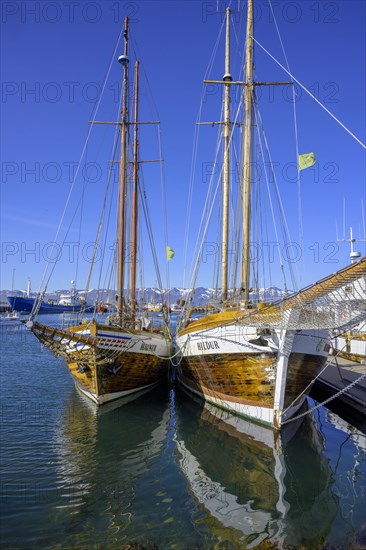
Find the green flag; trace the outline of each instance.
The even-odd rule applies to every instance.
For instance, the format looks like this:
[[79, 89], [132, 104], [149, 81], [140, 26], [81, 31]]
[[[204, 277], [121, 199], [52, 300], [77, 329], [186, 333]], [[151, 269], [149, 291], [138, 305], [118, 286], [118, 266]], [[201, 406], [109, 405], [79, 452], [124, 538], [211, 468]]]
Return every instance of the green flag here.
[[313, 166], [316, 162], [315, 154], [313, 152], [304, 154], [298, 156], [298, 162], [299, 170], [302, 170], [307, 168]]
[[166, 258], [168, 261], [172, 259], [174, 259], [173, 258], [175, 254], [174, 250], [169, 246], [166, 246]]

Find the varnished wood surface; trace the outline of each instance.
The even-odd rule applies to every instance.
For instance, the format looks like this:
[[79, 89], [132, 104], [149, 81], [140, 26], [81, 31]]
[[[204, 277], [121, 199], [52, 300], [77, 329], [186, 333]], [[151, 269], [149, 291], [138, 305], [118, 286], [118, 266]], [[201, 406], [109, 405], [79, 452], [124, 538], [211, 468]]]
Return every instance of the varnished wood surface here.
[[354, 362], [361, 363], [366, 360], [365, 355], [359, 354], [354, 353], [345, 351], [337, 351], [337, 356], [341, 357], [341, 358], [349, 360]]
[[[109, 362], [95, 361], [90, 361], [90, 356], [83, 357], [83, 352], [78, 354], [77, 361], [71, 361], [67, 363], [68, 368], [73, 376], [81, 386], [94, 393], [99, 396], [109, 393], [125, 391], [130, 391], [165, 380], [168, 373], [168, 362], [152, 355], [123, 352], [117, 356], [113, 362]], [[95, 377], [97, 372], [97, 386]]]
[[192, 389], [218, 398], [240, 403], [269, 407], [273, 406], [274, 392], [274, 371], [276, 360], [276, 355], [267, 355], [264, 359], [260, 355], [246, 354], [209, 354], [205, 355], [184, 357], [179, 368], [178, 375], [184, 377], [185, 381]]
[[[245, 354], [236, 354], [214, 355], [207, 355], [184, 357], [178, 371], [178, 377], [182, 382], [193, 390], [219, 399], [224, 399], [231, 402], [269, 408], [274, 406], [275, 367], [277, 359], [276, 354], [264, 356]], [[289, 406], [294, 400], [310, 383], [320, 371], [327, 358], [316, 356], [292, 353], [290, 357], [287, 375], [285, 397], [285, 408]]]
[[[36, 337], [55, 354], [63, 357], [70, 372], [80, 387], [92, 393], [97, 397], [102, 395], [137, 390], [143, 387], [158, 383], [167, 379], [169, 364], [168, 359], [163, 359], [151, 353], [136, 353], [120, 349], [102, 349], [98, 347], [98, 337], [94, 335], [98, 329], [104, 329], [113, 332], [127, 332], [117, 327], [110, 327], [106, 325], [97, 325], [94, 321], [90, 326], [80, 325], [69, 330], [56, 329], [36, 323], [32, 329]], [[85, 330], [90, 328], [92, 335], [86, 335], [74, 334], [78, 330]], [[81, 348], [77, 351], [70, 351], [70, 345], [77, 344]], [[145, 339], [150, 333], [143, 331], [142, 335]], [[154, 334], [154, 338], [163, 338], [163, 336]], [[135, 330], [133, 334], [139, 334]]]

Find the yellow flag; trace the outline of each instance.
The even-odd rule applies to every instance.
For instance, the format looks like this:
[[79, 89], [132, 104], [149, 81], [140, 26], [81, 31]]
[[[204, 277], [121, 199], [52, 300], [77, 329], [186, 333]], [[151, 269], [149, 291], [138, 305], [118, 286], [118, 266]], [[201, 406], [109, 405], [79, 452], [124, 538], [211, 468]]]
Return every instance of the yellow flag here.
[[311, 153], [303, 154], [298, 156], [298, 162], [299, 170], [302, 170], [312, 166], [316, 163], [316, 160], [315, 155], [312, 151]]
[[166, 249], [166, 257], [167, 261], [168, 261], [174, 258], [175, 253], [173, 249], [169, 246], [167, 244]]

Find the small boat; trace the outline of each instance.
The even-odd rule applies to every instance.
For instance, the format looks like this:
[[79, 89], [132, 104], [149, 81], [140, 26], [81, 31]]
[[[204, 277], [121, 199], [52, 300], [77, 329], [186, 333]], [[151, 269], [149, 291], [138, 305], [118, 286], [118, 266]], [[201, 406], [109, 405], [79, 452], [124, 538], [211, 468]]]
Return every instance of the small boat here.
[[1, 313], [0, 316], [0, 326], [14, 326], [19, 325], [21, 324], [20, 315], [19, 313], [15, 312], [11, 312], [7, 313]]
[[[138, 210], [139, 199], [146, 209], [146, 196], [140, 192], [139, 169], [140, 171], [138, 128], [141, 123], [138, 118], [139, 106], [139, 61], [135, 65], [134, 109], [128, 109], [129, 61], [128, 53], [129, 31], [129, 21], [126, 17], [124, 24], [124, 53], [118, 59], [123, 71], [121, 120], [109, 123], [117, 126], [119, 137], [114, 141], [120, 144], [113, 149], [120, 154], [114, 162], [119, 163], [119, 197], [116, 215], [117, 219], [117, 293], [116, 314], [109, 315], [103, 323], [98, 322], [94, 316], [66, 329], [46, 325], [39, 322], [36, 317], [37, 311], [34, 312], [26, 325], [39, 340], [57, 356], [63, 357], [79, 390], [98, 405], [106, 403], [135, 393], [153, 389], [167, 380], [168, 376], [169, 359], [171, 352], [171, 340], [167, 316], [165, 326], [155, 326], [147, 317], [140, 317], [138, 313], [136, 284], [137, 280]], [[133, 128], [132, 161], [132, 183], [129, 177], [130, 128]], [[128, 283], [129, 291], [124, 290], [128, 272], [129, 278]], [[110, 189], [107, 182], [104, 202]], [[131, 238], [131, 252], [127, 247]], [[109, 220], [105, 219], [105, 224], [109, 226]], [[134, 113], [131, 121], [129, 112]], [[157, 274], [161, 288], [160, 274]], [[92, 120], [93, 125], [100, 122]], [[106, 212], [102, 205], [102, 214]], [[95, 246], [99, 246], [97, 238]], [[102, 233], [98, 230], [98, 237]]]
[[96, 309], [97, 313], [102, 313], [100, 314], [107, 313], [109, 308], [109, 304], [106, 302], [101, 301], [96, 305]]
[[12, 309], [8, 303], [6, 302], [0, 302], [0, 313], [8, 313], [12, 311]]
[[161, 304], [154, 303], [152, 302], [148, 302], [144, 308], [146, 311], [154, 313], [158, 313], [160, 312], [162, 308]]
[[170, 306], [170, 313], [178, 313], [178, 314], [182, 312], [183, 310], [182, 306], [178, 304], [174, 304]]
[[[272, 178], [274, 170], [258, 106], [257, 87], [269, 85], [292, 85], [294, 82], [256, 82], [254, 70], [254, 11], [253, 0], [248, 0], [247, 27], [245, 50], [244, 82], [232, 79], [230, 63], [230, 9], [226, 10], [225, 70], [223, 80], [205, 80], [223, 86], [224, 103], [222, 119], [218, 123], [206, 122], [202, 124], [218, 125], [220, 133], [217, 143], [222, 149], [223, 162], [216, 188], [221, 184], [222, 194], [218, 214], [221, 218], [221, 298], [218, 312], [193, 320], [194, 308], [190, 307], [194, 289], [188, 297], [186, 310], [177, 332], [176, 341], [178, 357], [177, 377], [180, 384], [192, 393], [215, 405], [278, 430], [298, 413], [315, 378], [326, 363], [331, 345], [332, 330], [341, 325], [349, 330], [365, 312], [365, 296], [360, 283], [366, 276], [366, 257], [302, 290], [291, 294], [286, 292], [284, 298], [272, 304], [262, 302], [252, 303], [251, 290], [260, 277], [269, 277], [272, 261], [253, 254], [253, 241], [268, 242], [268, 225], [264, 230], [261, 225], [267, 222], [262, 203], [266, 187], [265, 177], [260, 181], [252, 169], [255, 150], [261, 166], [270, 165], [272, 171], [265, 176]], [[240, 279], [229, 289], [229, 219], [230, 215], [229, 195], [240, 205], [235, 239], [241, 241], [233, 270], [235, 276], [241, 263]], [[230, 106], [234, 93], [231, 89], [240, 86], [242, 90], [242, 110], [237, 109], [235, 121], [231, 120]], [[231, 152], [235, 136], [241, 140], [241, 162], [231, 163]], [[191, 286], [195, 285], [206, 236], [205, 230], [200, 234], [202, 238]], [[314, 154], [298, 156], [299, 171], [315, 163]], [[279, 219], [284, 235], [284, 246], [289, 245], [283, 211], [280, 207]], [[342, 290], [349, 285], [353, 285], [359, 295], [349, 300]], [[214, 206], [214, 198], [201, 219], [207, 218], [206, 229]], [[341, 295], [348, 306], [337, 309]], [[240, 165], [235, 178], [230, 179], [230, 174]], [[284, 266], [280, 258], [280, 264], [285, 286]], [[242, 121], [236, 122], [241, 111]], [[254, 148], [254, 137], [258, 138]]]

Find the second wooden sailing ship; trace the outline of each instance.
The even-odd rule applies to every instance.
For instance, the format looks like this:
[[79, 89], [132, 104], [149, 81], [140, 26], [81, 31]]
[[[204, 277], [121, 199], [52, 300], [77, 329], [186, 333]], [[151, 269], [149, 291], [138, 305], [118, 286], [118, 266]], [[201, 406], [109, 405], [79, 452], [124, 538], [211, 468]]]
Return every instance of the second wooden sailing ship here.
[[[246, 35], [245, 82], [234, 82], [230, 70], [230, 9], [226, 13], [226, 42], [225, 73], [222, 81], [205, 81], [222, 84], [224, 88], [224, 98], [223, 121], [219, 123], [223, 129], [222, 207], [222, 277], [221, 302], [217, 313], [194, 320], [194, 311], [188, 308], [178, 331], [176, 340], [179, 354], [178, 379], [183, 386], [207, 401], [238, 414], [280, 429], [301, 407], [314, 379], [327, 360], [332, 327], [352, 325], [352, 320], [365, 314], [365, 301], [355, 300], [348, 310], [339, 310], [341, 289], [365, 277], [366, 263], [364, 259], [304, 290], [273, 305], [261, 303], [255, 309], [250, 300], [250, 253], [252, 222], [252, 131], [256, 122], [254, 118], [255, 86], [270, 84], [293, 84], [289, 82], [255, 82], [253, 68], [253, 0], [248, 0], [248, 11]], [[244, 113], [242, 147], [242, 165], [239, 171], [242, 209], [242, 245], [240, 290], [236, 297], [229, 297], [228, 286], [228, 243], [230, 148], [234, 124], [230, 121], [230, 88], [236, 85], [242, 86], [244, 99]]]

